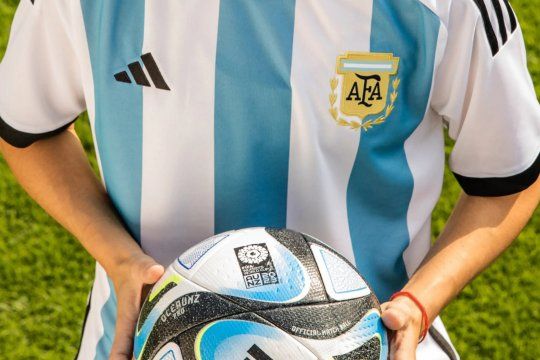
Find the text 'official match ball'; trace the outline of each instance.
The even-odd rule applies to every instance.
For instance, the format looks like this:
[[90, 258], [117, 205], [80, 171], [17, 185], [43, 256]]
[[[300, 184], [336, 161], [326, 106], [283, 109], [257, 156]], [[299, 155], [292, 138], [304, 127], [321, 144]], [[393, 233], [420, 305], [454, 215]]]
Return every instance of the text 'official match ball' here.
[[288, 230], [253, 228], [220, 234], [206, 240], [182, 254], [167, 270], [164, 276], [152, 289], [142, 308], [136, 331], [134, 354], [136, 359], [181, 360], [288, 360], [328, 359], [343, 360], [361, 359], [386, 360], [388, 352], [387, 336], [380, 317], [379, 303], [367, 284], [350, 263], [326, 245], [306, 235]]

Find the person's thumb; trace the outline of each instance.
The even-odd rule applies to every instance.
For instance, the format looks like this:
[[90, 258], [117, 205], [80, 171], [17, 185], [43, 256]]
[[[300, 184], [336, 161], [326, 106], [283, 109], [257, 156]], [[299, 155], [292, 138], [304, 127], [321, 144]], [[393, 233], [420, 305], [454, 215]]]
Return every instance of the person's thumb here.
[[165, 271], [164, 267], [158, 263], [150, 257], [146, 255], [142, 255], [138, 262], [136, 272], [138, 279], [144, 284], [148, 284], [150, 285], [156, 283], [163, 275]]
[[386, 303], [381, 306], [383, 311], [381, 317], [383, 322], [388, 329], [396, 331], [404, 328], [407, 324], [408, 316], [405, 310], [393, 303]]

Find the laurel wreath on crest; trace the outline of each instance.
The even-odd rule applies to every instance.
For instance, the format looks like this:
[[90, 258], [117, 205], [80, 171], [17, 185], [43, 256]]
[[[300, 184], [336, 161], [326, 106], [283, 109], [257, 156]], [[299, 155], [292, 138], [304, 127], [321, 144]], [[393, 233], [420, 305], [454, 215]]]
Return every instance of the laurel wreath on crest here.
[[330, 80], [330, 84], [332, 91], [329, 98], [331, 106], [330, 113], [337, 125], [351, 128], [349, 129], [357, 130], [362, 129], [366, 131], [377, 125], [383, 124], [391, 114], [393, 111], [395, 102], [398, 96], [398, 90], [400, 83], [400, 79], [398, 78], [394, 79], [392, 83], [392, 92], [390, 95], [390, 102], [385, 109], [383, 115], [371, 120], [363, 121], [347, 120], [339, 116], [338, 108], [335, 104], [338, 97], [337, 92], [337, 88], [339, 81], [337, 77]]

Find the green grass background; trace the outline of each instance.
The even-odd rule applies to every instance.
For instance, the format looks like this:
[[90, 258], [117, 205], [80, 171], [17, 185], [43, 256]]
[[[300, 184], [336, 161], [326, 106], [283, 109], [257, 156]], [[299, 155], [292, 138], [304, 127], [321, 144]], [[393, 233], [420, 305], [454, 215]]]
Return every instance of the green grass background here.
[[[77, 350], [87, 295], [91, 285], [94, 267], [92, 260], [75, 240], [31, 200], [18, 185], [3, 159], [0, 158], [0, 359], [72, 359]], [[540, 281], [538, 240], [540, 229], [540, 214], [538, 209], [534, 218], [515, 243], [493, 266], [466, 288], [460, 296], [442, 314], [454, 343], [464, 359], [540, 359]], [[538, 93], [540, 82], [540, 0], [514, 0], [512, 3], [520, 19], [527, 43], [529, 65]], [[460, 191], [452, 175], [446, 172], [443, 195], [434, 214], [433, 237], [440, 233]], [[4, 53], [14, 10], [18, 4], [18, 0], [1, 0], [0, 5], [0, 58]], [[77, 129], [95, 169], [96, 163], [87, 118], [83, 117], [77, 124]]]

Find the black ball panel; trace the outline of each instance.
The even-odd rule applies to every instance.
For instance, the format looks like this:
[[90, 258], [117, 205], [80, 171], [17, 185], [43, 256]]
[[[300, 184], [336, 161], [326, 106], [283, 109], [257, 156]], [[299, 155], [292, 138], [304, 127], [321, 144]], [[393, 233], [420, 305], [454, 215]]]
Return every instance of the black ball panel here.
[[216, 294], [207, 292], [193, 292], [179, 297], [164, 309], [149, 335], [143, 356], [143, 359], [151, 359], [163, 345], [179, 334], [200, 324], [204, 324], [215, 319], [221, 318], [237, 314], [244, 313], [246, 310], [230, 302]]
[[374, 302], [368, 297], [359, 299], [337, 302], [312, 305], [285, 307], [257, 312], [258, 315], [290, 334], [296, 336], [309, 339], [332, 339], [346, 332], [359, 322], [366, 313], [373, 308]]

